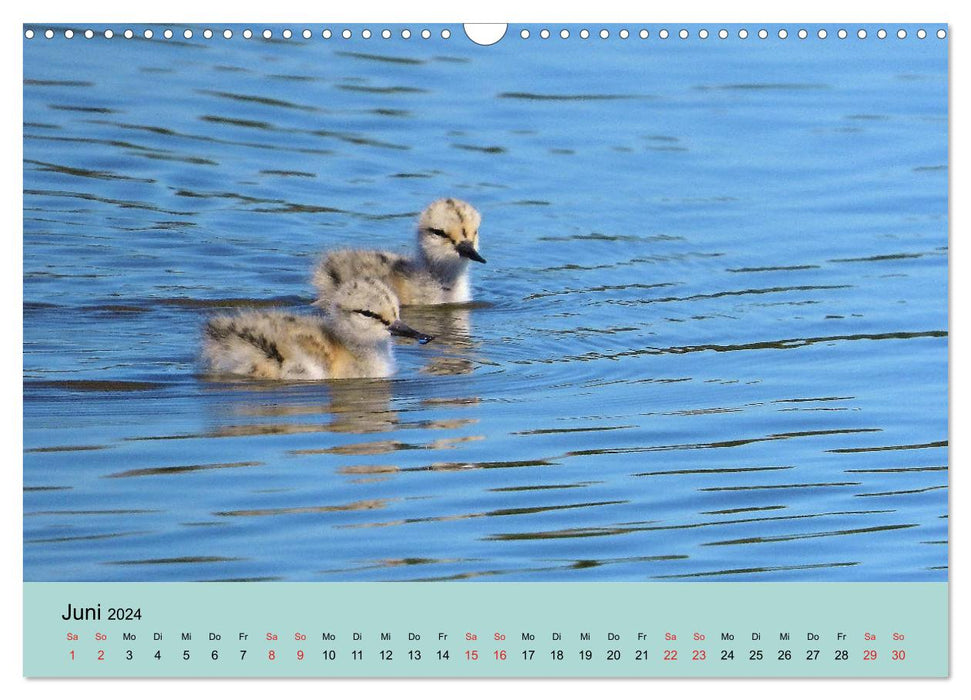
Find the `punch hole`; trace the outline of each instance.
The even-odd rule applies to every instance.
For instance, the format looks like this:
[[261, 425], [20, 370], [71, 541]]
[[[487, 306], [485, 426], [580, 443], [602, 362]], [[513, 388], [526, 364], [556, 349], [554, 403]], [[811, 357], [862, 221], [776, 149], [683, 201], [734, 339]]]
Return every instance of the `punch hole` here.
[[560, 35], [561, 39], [568, 39], [570, 35], [569, 30], [565, 29], [561, 30]]
[[291, 30], [288, 28], [283, 30], [282, 34], [283, 38], [288, 40], [292, 38], [293, 34]]
[[150, 29], [145, 29], [143, 33], [143, 37], [146, 39], [152, 39], [154, 36], [154, 32]]
[[663, 40], [668, 38], [669, 34], [668, 30], [666, 29], [661, 29], [659, 32], [659, 37]]
[[904, 39], [907, 37], [907, 33], [905, 29], [902, 29], [898, 30], [897, 35], [898, 39]]
[[727, 29], [721, 29], [718, 33], [718, 37], [723, 40], [727, 39], [729, 35], [729, 33]]
[[743, 40], [748, 38], [748, 32], [746, 29], [743, 28], [738, 31], [738, 37]]
[[110, 29], [106, 29], [103, 34], [106, 39], [110, 39], [114, 37], [114, 32]]
[[64, 35], [66, 39], [72, 39], [74, 35], [74, 31], [70, 29], [66, 29], [68, 30], [65, 30]]
[[430, 38], [431, 34], [430, 30], [424, 28], [421, 32], [421, 37], [426, 40]]
[[252, 38], [253, 34], [252, 30], [251, 30], [247, 28], [243, 30], [242, 35], [245, 39], [249, 39]]
[[450, 38], [451, 36], [451, 31], [447, 28], [441, 30], [441, 38], [446, 40]]
[[521, 29], [520, 35], [522, 39], [528, 39], [530, 35], [530, 33], [527, 29], [523, 29], [522, 31]]
[[588, 29], [583, 28], [579, 33], [580, 38], [585, 40], [589, 38], [590, 34]]
[[780, 29], [778, 33], [778, 37], [783, 40], [787, 38], [788, 36], [788, 31], [785, 29]]
[[819, 29], [817, 33], [818, 38], [821, 39], [826, 39], [828, 35], [826, 30], [824, 29]]
[[228, 40], [232, 38], [233, 34], [233, 32], [229, 29], [225, 29], [223, 32], [223, 37]]
[[[463, 25], [466, 36], [475, 43], [481, 46], [489, 46], [498, 43], [505, 35], [508, 25], [504, 24], [492, 24], [471, 23]], [[549, 35], [549, 30], [543, 29], [540, 35], [547, 39]]]
[[679, 31], [679, 37], [683, 40], [687, 39], [689, 36], [689, 32], [685, 29], [683, 29]]
[[540, 32], [540, 37], [543, 39], [548, 39], [550, 36], [550, 32], [549, 30], [544, 28]]
[[[346, 29], [341, 32], [342, 39], [343, 38], [346, 40], [351, 38], [352, 37], [352, 33], [350, 29]], [[402, 34], [404, 35], [404, 31]]]
[[887, 37], [887, 33], [885, 29], [879, 29], [877, 33], [878, 38], [882, 40], [886, 38]]
[[33, 39], [35, 35], [33, 30], [28, 28], [25, 32], [25, 37], [28, 39]]
[[134, 36], [134, 32], [130, 29], [126, 29], [124, 33], [125, 40], [126, 39], [132, 39]]
[[203, 32], [203, 37], [208, 40], [208, 39], [212, 39], [213, 35], [214, 37], [214, 32], [210, 29], [206, 28]]
[[321, 34], [322, 38], [326, 39], [330, 39], [333, 35], [331, 30], [329, 29], [324, 29]]
[[265, 39], [269, 39], [272, 38], [272, 31], [268, 29], [265, 29], [262, 33], [262, 37]]
[[54, 36], [54, 31], [49, 29], [45, 31], [45, 37], [48, 39], [52, 39]]
[[382, 38], [386, 40], [391, 38], [392, 34], [390, 30], [388, 29], [384, 29], [381, 34]]
[[867, 33], [865, 29], [862, 29], [858, 30], [857, 35], [859, 39], [864, 39], [867, 37]]
[[619, 33], [619, 37], [622, 39], [626, 40], [629, 36], [629, 31], [626, 29], [621, 29]]
[[926, 31], [923, 29], [919, 29], [916, 34], [919, 40], [920, 39], [925, 39], [927, 35]]
[[609, 31], [606, 29], [602, 29], [599, 33], [600, 38], [605, 40], [605, 39], [609, 38]]
[[312, 38], [312, 34], [311, 30], [307, 29], [304, 29], [302, 33], [303, 38], [306, 39], [310, 39]]
[[89, 29], [84, 32], [85, 39], [91, 39], [95, 36], [93, 30]]
[[646, 29], [641, 29], [639, 33], [639, 35], [641, 39], [645, 39], [649, 38], [649, 31]]
[[364, 29], [362, 32], [362, 38], [366, 39], [370, 39], [372, 35], [371, 31], [368, 29]]
[[943, 29], [939, 29], [936, 34], [939, 39], [943, 39], [947, 37], [947, 32]]
[[768, 31], [765, 29], [761, 29], [758, 31], [758, 35], [760, 39], [767, 39], [768, 35]]
[[838, 38], [843, 39], [847, 38], [848, 34], [847, 30], [840, 28], [837, 33]]

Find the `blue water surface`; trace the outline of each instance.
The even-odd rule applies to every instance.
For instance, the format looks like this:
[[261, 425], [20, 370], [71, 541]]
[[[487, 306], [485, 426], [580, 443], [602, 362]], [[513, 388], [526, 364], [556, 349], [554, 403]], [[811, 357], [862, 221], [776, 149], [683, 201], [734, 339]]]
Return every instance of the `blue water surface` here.
[[[939, 581], [948, 578], [947, 42], [907, 26], [908, 38], [815, 37], [738, 35], [660, 39], [656, 25], [608, 38], [521, 36], [517, 26], [492, 48], [475, 46], [457, 28], [429, 39], [372, 35], [301, 38], [245, 38], [181, 34], [144, 39], [137, 25], [134, 38], [55, 35], [24, 40], [24, 573], [26, 580], [112, 580]], [[406, 322], [438, 337], [425, 347], [406, 340], [396, 347], [399, 371], [392, 379], [294, 383], [233, 382], [207, 376], [198, 356], [202, 325], [209, 315], [249, 305], [312, 313], [309, 271], [322, 250], [351, 244], [409, 252], [418, 211], [442, 195], [466, 199], [482, 211], [481, 249], [489, 263], [474, 268], [474, 305], [403, 310]]]

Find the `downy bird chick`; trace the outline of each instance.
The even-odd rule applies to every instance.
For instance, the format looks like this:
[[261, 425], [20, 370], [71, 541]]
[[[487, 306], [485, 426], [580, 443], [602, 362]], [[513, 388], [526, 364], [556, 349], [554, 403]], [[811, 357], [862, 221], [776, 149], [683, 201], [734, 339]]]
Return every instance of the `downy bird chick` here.
[[381, 280], [395, 292], [402, 305], [421, 305], [468, 302], [472, 299], [467, 267], [470, 260], [482, 263], [487, 261], [478, 253], [478, 231], [481, 221], [480, 213], [467, 202], [450, 198], [435, 201], [424, 210], [419, 218], [417, 234], [418, 253], [412, 258], [389, 252], [369, 250], [337, 250], [326, 256], [313, 272], [313, 282], [321, 299], [327, 299], [336, 287], [349, 279], [369, 277]]
[[400, 320], [398, 300], [384, 283], [370, 279], [354, 279], [339, 285], [326, 301], [320, 302], [324, 314], [317, 316], [300, 316], [277, 311], [249, 311], [234, 315], [218, 316], [210, 319], [205, 327], [203, 353], [211, 371], [263, 379], [312, 380], [363, 377], [385, 377], [394, 373], [395, 367], [390, 336], [397, 335], [413, 338], [424, 344], [433, 338], [409, 327]]

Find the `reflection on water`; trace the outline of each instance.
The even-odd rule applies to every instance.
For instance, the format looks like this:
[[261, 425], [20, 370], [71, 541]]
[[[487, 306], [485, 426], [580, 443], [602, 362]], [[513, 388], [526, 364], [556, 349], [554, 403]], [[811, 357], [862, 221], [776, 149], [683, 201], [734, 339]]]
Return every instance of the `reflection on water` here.
[[423, 373], [435, 375], [455, 375], [470, 374], [478, 366], [491, 363], [483, 356], [481, 344], [475, 341], [472, 334], [471, 313], [475, 308], [485, 308], [487, 304], [474, 304], [407, 307], [402, 312], [403, 317], [409, 325], [414, 324], [435, 338], [434, 342], [441, 349], [440, 353], [430, 358], [419, 371]]
[[[947, 575], [947, 126], [945, 42], [773, 42], [771, 52], [737, 40], [713, 48], [701, 42], [506, 42], [484, 51], [461, 40], [372, 44], [322, 41], [308, 41], [27, 41], [24, 74], [24, 562], [27, 580], [944, 580]], [[470, 200], [483, 212], [482, 246], [489, 263], [473, 270], [474, 304], [403, 309], [404, 321], [437, 337], [430, 345], [399, 344], [395, 378], [322, 382], [211, 381], [197, 361], [203, 323], [213, 313], [247, 307], [306, 308], [312, 299], [309, 272], [322, 249], [351, 245], [410, 251], [417, 212], [446, 194]]]

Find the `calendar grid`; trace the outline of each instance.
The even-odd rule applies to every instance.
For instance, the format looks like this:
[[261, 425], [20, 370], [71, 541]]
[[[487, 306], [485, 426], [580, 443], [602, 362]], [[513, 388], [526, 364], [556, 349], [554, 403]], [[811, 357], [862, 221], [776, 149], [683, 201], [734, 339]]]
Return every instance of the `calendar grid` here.
[[420, 677], [654, 677], [792, 677], [947, 676], [948, 670], [946, 615], [947, 583], [727, 584], [356, 584], [26, 583], [25, 616], [32, 622], [25, 631], [25, 676]]

